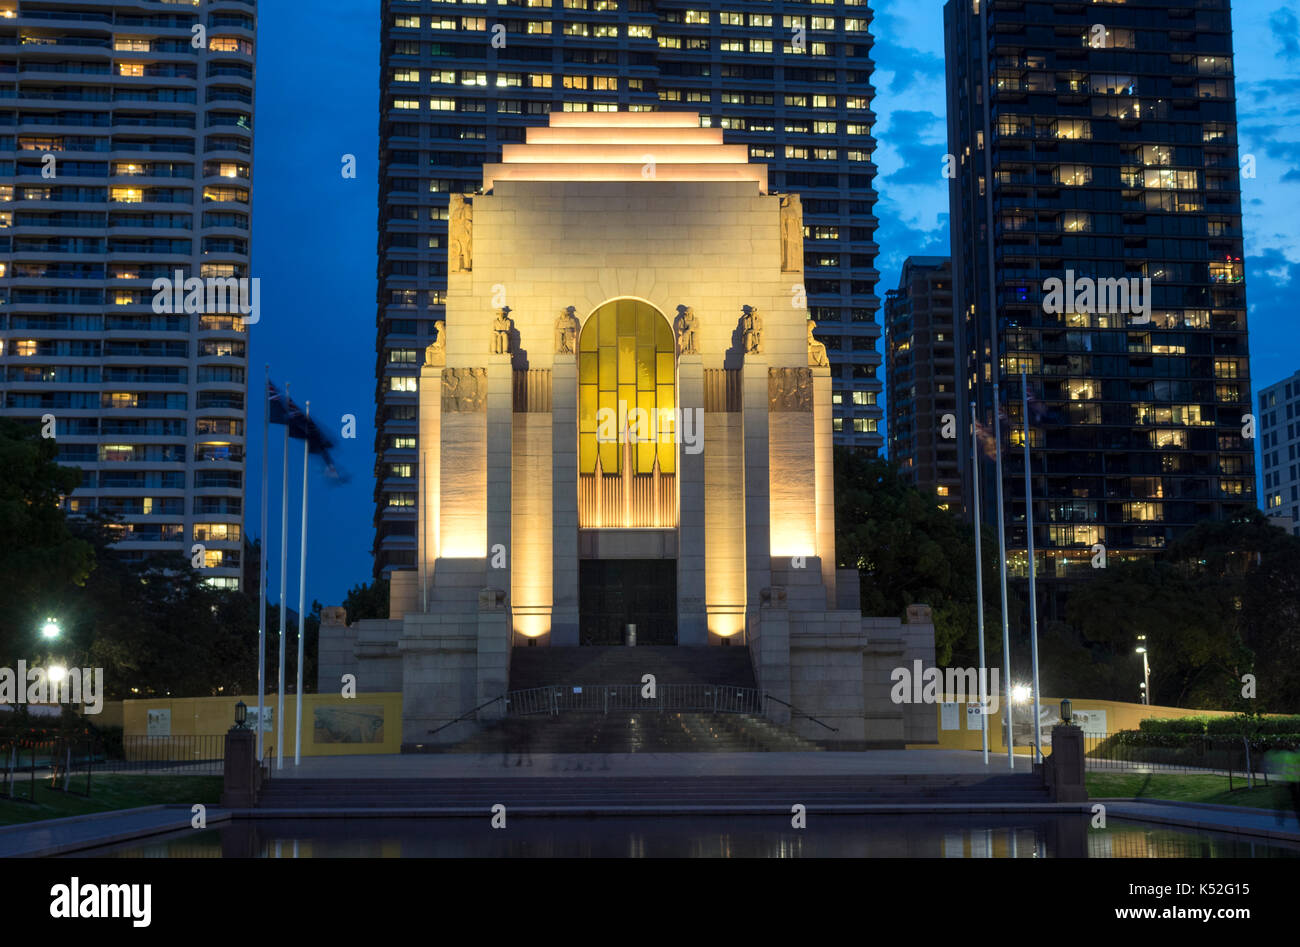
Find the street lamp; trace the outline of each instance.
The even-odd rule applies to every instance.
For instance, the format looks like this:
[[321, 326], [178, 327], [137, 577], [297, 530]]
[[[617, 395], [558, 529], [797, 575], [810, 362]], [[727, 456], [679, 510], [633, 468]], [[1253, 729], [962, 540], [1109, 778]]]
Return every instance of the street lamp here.
[[1142, 687], [1143, 704], [1150, 705], [1150, 698], [1149, 683], [1150, 673], [1148, 655], [1147, 649], [1144, 643], [1146, 639], [1146, 635], [1139, 635], [1138, 640], [1140, 643], [1136, 649], [1136, 653], [1141, 654], [1143, 662], [1144, 680]]
[[41, 631], [42, 636], [48, 640], [56, 639], [61, 633], [61, 629], [56, 618], [51, 617], [47, 617]]

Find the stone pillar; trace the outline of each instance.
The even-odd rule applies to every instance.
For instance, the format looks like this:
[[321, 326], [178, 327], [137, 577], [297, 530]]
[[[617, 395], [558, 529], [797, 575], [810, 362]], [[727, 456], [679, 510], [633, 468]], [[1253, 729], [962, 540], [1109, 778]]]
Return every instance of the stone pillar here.
[[249, 808], [256, 805], [261, 783], [260, 763], [256, 757], [256, 733], [250, 729], [232, 728], [226, 733], [223, 775], [223, 788], [220, 803], [224, 808]]
[[[785, 598], [785, 590], [781, 588], [766, 588], [761, 591], [762, 603], [758, 609], [761, 632], [757, 642], [757, 654], [752, 655], [758, 685], [761, 692], [791, 704], [790, 663], [790, 620]], [[766, 716], [775, 722], [788, 724], [791, 720], [791, 712], [786, 704], [768, 701], [765, 708]]]
[[[477, 694], [476, 707], [505, 694], [508, 684], [511, 628], [503, 593], [490, 589], [480, 596], [478, 615], [477, 654]], [[481, 709], [477, 715], [479, 720], [495, 719], [504, 715], [504, 703], [499, 701]]]
[[426, 351], [418, 385], [418, 436], [419, 453], [417, 468], [419, 479], [417, 493], [417, 536], [416, 569], [418, 573], [420, 611], [427, 609], [433, 578], [434, 562], [440, 556], [439, 544], [441, 503], [442, 377], [446, 359], [441, 347], [431, 345]]
[[813, 379], [813, 406], [816, 523], [816, 552], [821, 561], [822, 579], [827, 595], [827, 609], [837, 609], [837, 575], [835, 551], [835, 528], [831, 374], [828, 366], [813, 366], [811, 370]]
[[770, 560], [769, 454], [768, 419], [769, 415], [767, 359], [761, 355], [747, 354], [744, 361], [742, 386], [743, 414], [744, 472], [743, 490], [745, 517], [746, 619], [747, 635], [751, 625], [759, 620], [758, 604], [761, 590], [771, 585]]
[[1052, 752], [1046, 759], [1045, 770], [1050, 771], [1050, 775], [1044, 774], [1054, 802], [1084, 802], [1088, 800], [1085, 778], [1084, 742], [1082, 729], [1074, 725], [1058, 724], [1052, 728]]
[[[705, 585], [705, 455], [700, 449], [704, 447], [704, 388], [702, 355], [681, 355], [678, 362], [678, 404], [680, 408], [682, 429], [678, 431], [677, 482], [679, 501], [677, 577], [677, 643], [682, 646], [702, 646], [708, 644]], [[689, 452], [682, 436], [684, 430], [691, 432], [696, 453]]]
[[577, 355], [556, 354], [552, 370], [552, 443], [553, 447], [552, 474], [552, 600], [550, 646], [576, 647], [579, 643], [578, 586], [579, 555], [578, 550], [577, 461]]
[[510, 354], [487, 355], [487, 408], [486, 431], [487, 445], [486, 494], [486, 553], [487, 557], [486, 586], [507, 592], [511, 589], [510, 572], [513, 566], [513, 552], [511, 540], [513, 414], [513, 370]]
[[323, 693], [339, 688], [342, 674], [358, 674], [356, 648], [359, 630], [349, 626], [346, 621], [346, 609], [341, 607], [326, 607], [322, 609], [318, 638], [317, 681], [317, 691]]

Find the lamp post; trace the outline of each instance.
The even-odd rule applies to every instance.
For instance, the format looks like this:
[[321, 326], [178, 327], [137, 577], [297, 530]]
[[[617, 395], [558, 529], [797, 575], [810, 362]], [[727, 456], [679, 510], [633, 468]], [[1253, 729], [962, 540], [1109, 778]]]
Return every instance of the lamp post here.
[[57, 639], [61, 634], [61, 629], [56, 618], [52, 617], [47, 617], [41, 629], [41, 634], [44, 639], [49, 640]]
[[1144, 643], [1146, 639], [1146, 635], [1139, 635], [1138, 640], [1140, 643], [1135, 652], [1142, 655], [1144, 678], [1142, 686], [1142, 691], [1143, 703], [1150, 706], [1150, 691], [1149, 687], [1150, 673], [1148, 655], [1147, 649]]

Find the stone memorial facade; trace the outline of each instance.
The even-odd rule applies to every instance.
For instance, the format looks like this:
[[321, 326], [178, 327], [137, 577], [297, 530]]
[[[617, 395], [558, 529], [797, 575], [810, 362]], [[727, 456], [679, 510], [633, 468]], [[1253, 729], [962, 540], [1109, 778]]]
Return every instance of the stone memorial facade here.
[[[934, 740], [934, 710], [889, 704], [889, 669], [919, 658], [933, 664], [933, 631], [926, 609], [906, 620], [864, 619], [857, 608], [857, 572], [835, 569], [830, 366], [810, 327], [802, 282], [803, 226], [799, 196], [768, 194], [766, 171], [690, 113], [556, 113], [522, 145], [505, 145], [502, 162], [484, 167], [483, 193], [452, 198], [447, 316], [420, 372], [418, 568], [392, 577], [390, 619], [345, 625], [335, 611], [321, 629], [320, 686], [333, 688], [342, 673], [356, 673], [360, 690], [400, 690], [404, 696], [404, 744], [429, 743], [429, 731], [508, 691], [512, 649], [621, 644], [626, 624], [637, 624], [640, 645], [711, 646], [747, 644], [760, 690], [838, 727], [837, 737], [855, 744], [888, 745]], [[773, 701], [771, 715], [813, 736], [812, 726]], [[433, 740], [464, 738], [472, 720], [440, 732]], [[479, 716], [500, 715], [500, 701]]]

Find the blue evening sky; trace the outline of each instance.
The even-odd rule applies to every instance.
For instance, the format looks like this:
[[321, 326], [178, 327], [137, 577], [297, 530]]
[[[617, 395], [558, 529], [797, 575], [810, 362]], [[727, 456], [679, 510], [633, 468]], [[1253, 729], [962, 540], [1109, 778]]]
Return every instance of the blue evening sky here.
[[[251, 329], [248, 490], [245, 517], [250, 536], [259, 536], [262, 366], [269, 362], [276, 383], [292, 382], [294, 401], [311, 400], [312, 414], [338, 433], [343, 415], [356, 415], [357, 439], [341, 441], [336, 460], [353, 476], [345, 486], [328, 486], [315, 459], [311, 462], [307, 601], [340, 604], [348, 588], [371, 577], [375, 363], [379, 4], [365, 0], [318, 0], [306, 15], [296, 3], [260, 4], [252, 275], [262, 278], [262, 321]], [[1253, 378], [1258, 389], [1300, 369], [1300, 336], [1293, 328], [1300, 277], [1300, 0], [1238, 0], [1233, 4], [1240, 152], [1256, 156], [1257, 178], [1243, 182]], [[946, 185], [940, 174], [945, 138], [941, 0], [875, 0], [877, 148], [880, 294], [897, 284], [901, 263], [909, 254], [948, 254]], [[281, 445], [277, 426], [270, 446], [270, 589], [278, 596]], [[289, 604], [296, 608], [300, 511], [301, 445], [291, 442]], [[357, 157], [358, 177], [344, 180], [339, 171], [345, 153]]]

